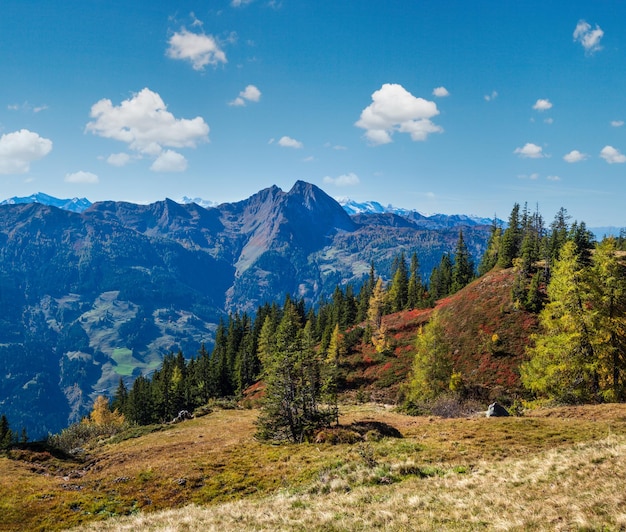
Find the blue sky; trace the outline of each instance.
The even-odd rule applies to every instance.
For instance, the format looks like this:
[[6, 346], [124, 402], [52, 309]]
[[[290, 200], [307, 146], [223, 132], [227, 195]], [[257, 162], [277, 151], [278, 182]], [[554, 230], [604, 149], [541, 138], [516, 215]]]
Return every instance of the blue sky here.
[[298, 178], [316, 184], [332, 196], [375, 201], [429, 213], [464, 213], [507, 218], [514, 202], [537, 205], [549, 222], [560, 206], [589, 225], [626, 226], [624, 203], [626, 198], [626, 2], [617, 1], [423, 1], [229, 0], [162, 2], [103, 0], [0, 0], [0, 70], [0, 197], [23, 196], [40, 191], [56, 196], [148, 202], [192, 196], [217, 202], [236, 201], [274, 184], [287, 191]]

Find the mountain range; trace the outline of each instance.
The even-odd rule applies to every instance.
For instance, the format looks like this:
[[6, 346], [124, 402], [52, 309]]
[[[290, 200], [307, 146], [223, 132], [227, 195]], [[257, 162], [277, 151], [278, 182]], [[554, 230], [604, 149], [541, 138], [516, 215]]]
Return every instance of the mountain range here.
[[32, 436], [55, 432], [82, 417], [89, 409], [95, 395], [112, 392], [121, 378], [129, 383], [138, 375], [153, 372], [167, 352], [180, 350], [190, 358], [204, 342], [210, 350], [218, 322], [230, 312], [253, 312], [264, 302], [283, 301], [286, 295], [304, 298], [310, 306], [330, 295], [338, 284], [359, 284], [374, 262], [377, 273], [388, 280], [393, 259], [401, 251], [418, 254], [421, 274], [425, 279], [444, 253], [453, 253], [461, 227], [467, 246], [476, 261], [483, 254], [491, 227], [463, 217], [446, 217], [436, 221], [413, 212], [403, 216], [390, 212], [349, 214], [339, 203], [315, 186], [298, 180], [288, 193], [273, 185], [242, 201], [205, 208], [195, 203], [180, 204], [168, 199], [147, 205], [107, 201], [80, 208], [84, 200], [60, 200], [64, 208], [47, 204], [49, 197], [37, 194], [32, 202], [9, 201], [0, 206], [0, 362], [0, 412], [7, 415], [13, 428], [25, 427]]

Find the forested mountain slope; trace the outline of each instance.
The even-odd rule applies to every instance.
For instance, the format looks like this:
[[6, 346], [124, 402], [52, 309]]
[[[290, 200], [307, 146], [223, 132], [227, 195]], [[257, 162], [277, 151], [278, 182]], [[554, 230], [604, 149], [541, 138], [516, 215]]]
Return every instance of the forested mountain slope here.
[[0, 411], [6, 414], [17, 431], [24, 427], [34, 436], [56, 431], [85, 414], [95, 394], [112, 392], [121, 376], [129, 381], [137, 375], [151, 373], [167, 352], [181, 350], [190, 358], [204, 341], [210, 347], [219, 318], [233, 311], [253, 312], [265, 301], [282, 301], [287, 294], [303, 298], [310, 306], [331, 293], [338, 283], [359, 283], [374, 261], [378, 273], [388, 279], [393, 258], [402, 250], [419, 255], [421, 273], [425, 279], [444, 253], [452, 253], [461, 227], [475, 260], [483, 253], [491, 228], [477, 225], [428, 229], [411, 220], [390, 214], [349, 216], [335, 200], [313, 185], [298, 181], [288, 193], [272, 186], [243, 201], [207, 209], [194, 204], [179, 205], [169, 199], [146, 206], [114, 201], [97, 203], [79, 214], [36, 203], [0, 206], [0, 346]]

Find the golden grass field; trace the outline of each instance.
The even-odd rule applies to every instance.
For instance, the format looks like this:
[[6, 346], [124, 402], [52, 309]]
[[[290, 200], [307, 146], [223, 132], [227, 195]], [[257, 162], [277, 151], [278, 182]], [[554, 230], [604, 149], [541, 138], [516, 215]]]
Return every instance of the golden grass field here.
[[351, 444], [268, 445], [253, 440], [256, 410], [217, 410], [206, 416], [116, 443], [101, 442], [88, 449], [84, 461], [67, 460], [44, 451], [14, 450], [0, 459], [0, 530], [147, 530], [164, 531], [243, 530], [626, 530], [626, 404], [542, 409], [528, 412], [522, 417], [448, 419], [406, 416], [378, 404], [343, 406], [341, 423], [347, 425], [354, 421], [377, 420], [398, 429], [403, 438], [385, 438]]

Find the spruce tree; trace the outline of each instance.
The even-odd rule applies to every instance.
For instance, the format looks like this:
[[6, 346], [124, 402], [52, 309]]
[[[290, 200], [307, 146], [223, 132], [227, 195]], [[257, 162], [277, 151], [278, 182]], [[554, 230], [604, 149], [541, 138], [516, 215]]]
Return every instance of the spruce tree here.
[[626, 397], [626, 275], [625, 266], [620, 262], [616, 253], [617, 244], [614, 238], [608, 238], [598, 244], [592, 256], [588, 277], [590, 288], [590, 300], [588, 306], [591, 310], [594, 350], [598, 358], [601, 391], [604, 399], [612, 401], [623, 401]]
[[478, 267], [478, 275], [481, 276], [485, 274], [495, 267], [498, 261], [498, 255], [502, 231], [497, 222], [497, 217], [494, 215], [489, 239], [487, 243], [487, 247], [482, 257]]
[[402, 251], [400, 255], [394, 260], [395, 267], [392, 273], [392, 279], [388, 294], [389, 311], [396, 312], [403, 310], [407, 307], [408, 297], [408, 283], [409, 281], [404, 252]]
[[407, 291], [407, 308], [412, 309], [425, 306], [424, 301], [424, 294], [425, 290], [419, 272], [419, 262], [417, 254], [414, 252], [411, 257], [410, 274]]
[[473, 260], [468, 250], [464, 240], [462, 230], [459, 230], [459, 234], [456, 247], [451, 277], [451, 291], [452, 293], [456, 292], [471, 282], [474, 277], [474, 265]]
[[518, 203], [515, 203], [513, 208], [509, 217], [508, 226], [505, 230], [500, 241], [500, 246], [498, 252], [498, 265], [503, 268], [511, 267], [513, 259], [519, 256], [519, 254], [521, 243], [521, 230], [519, 216], [519, 211], [520, 207]]
[[272, 440], [288, 440], [294, 442], [301, 442], [311, 435], [316, 428], [329, 424], [330, 420], [330, 412], [320, 408], [319, 400], [321, 392], [320, 371], [320, 362], [314, 351], [314, 343], [310, 323], [303, 328], [300, 315], [293, 303], [287, 302], [275, 335], [270, 336], [265, 324], [262, 331], [263, 340], [259, 339], [259, 354], [263, 367], [263, 378], [265, 385], [265, 394], [261, 411], [258, 420], [258, 435], [261, 439]]

